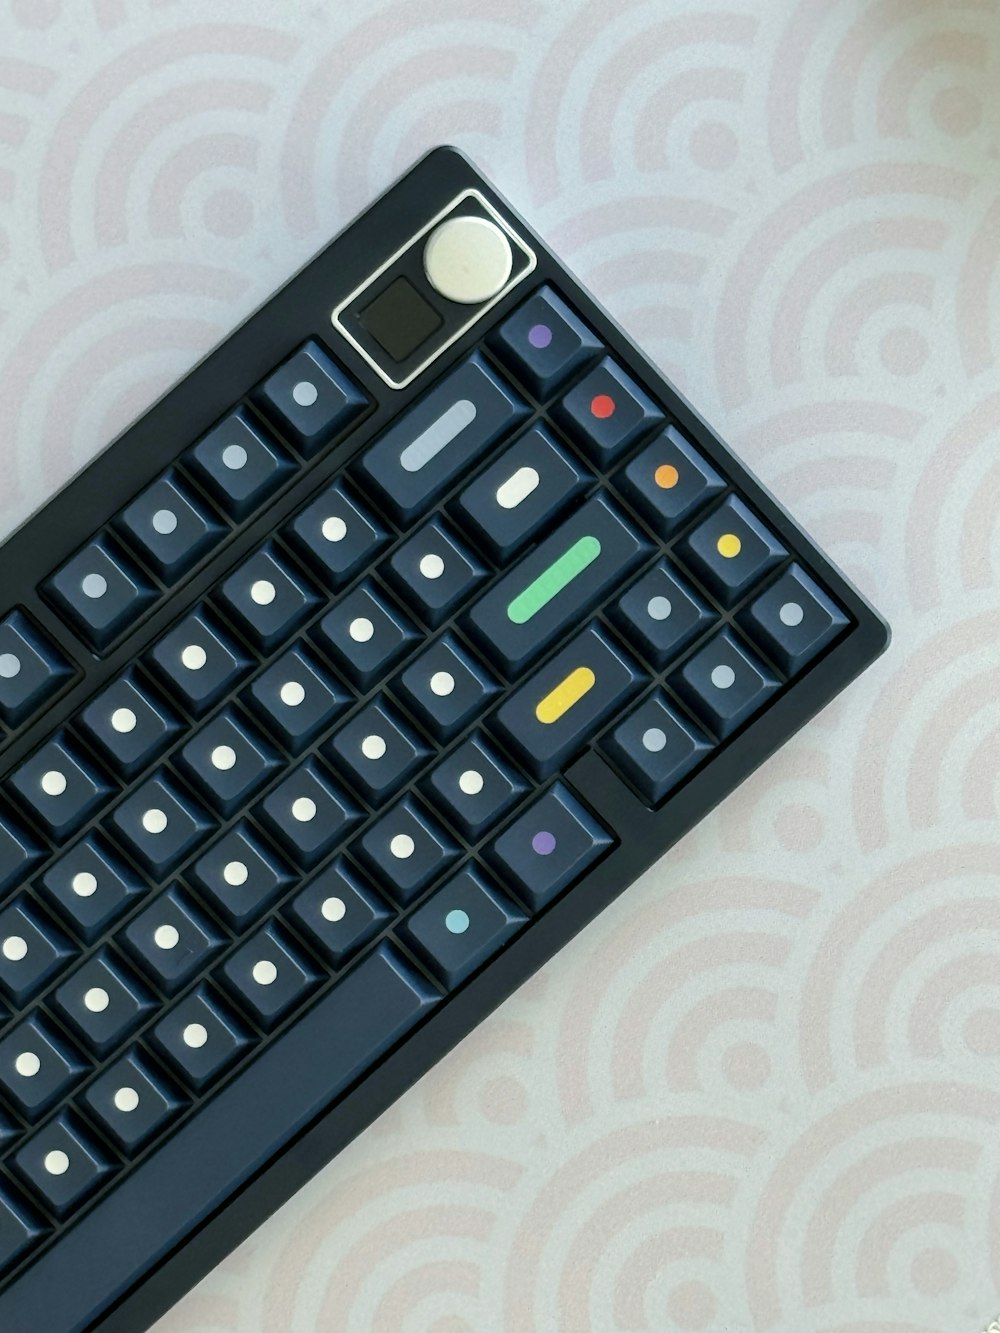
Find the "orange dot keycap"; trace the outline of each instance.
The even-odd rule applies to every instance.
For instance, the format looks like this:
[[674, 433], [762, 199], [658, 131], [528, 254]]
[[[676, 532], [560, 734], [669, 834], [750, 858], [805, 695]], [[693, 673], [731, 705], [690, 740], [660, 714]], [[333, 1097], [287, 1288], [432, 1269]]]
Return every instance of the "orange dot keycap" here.
[[679, 472], [674, 465], [664, 464], [657, 467], [654, 474], [654, 479], [657, 486], [663, 489], [672, 489], [678, 484], [679, 478]]
[[615, 412], [615, 403], [613, 398], [607, 394], [599, 394], [594, 396], [591, 403], [591, 411], [593, 416], [598, 419], [607, 419]]

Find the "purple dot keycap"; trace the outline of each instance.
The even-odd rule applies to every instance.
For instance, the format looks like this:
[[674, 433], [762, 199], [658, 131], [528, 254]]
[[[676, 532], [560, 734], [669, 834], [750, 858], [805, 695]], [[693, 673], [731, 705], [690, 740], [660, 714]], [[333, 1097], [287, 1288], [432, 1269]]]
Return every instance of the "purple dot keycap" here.
[[556, 840], [553, 834], [547, 831], [540, 831], [532, 837], [532, 847], [535, 852], [542, 856], [546, 856], [552, 853], [556, 846]]
[[531, 346], [537, 349], [545, 349], [551, 344], [553, 335], [551, 330], [547, 325], [541, 324], [536, 324], [529, 330], [528, 339]]

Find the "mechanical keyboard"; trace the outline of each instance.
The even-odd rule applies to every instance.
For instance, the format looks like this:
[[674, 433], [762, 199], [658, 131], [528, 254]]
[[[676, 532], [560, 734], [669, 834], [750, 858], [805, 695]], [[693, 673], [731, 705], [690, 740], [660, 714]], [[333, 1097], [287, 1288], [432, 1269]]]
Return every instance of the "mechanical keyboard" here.
[[463, 155], [445, 147], [428, 155], [0, 548], [0, 1329], [13, 1333], [143, 1329], [879, 654], [887, 626]]

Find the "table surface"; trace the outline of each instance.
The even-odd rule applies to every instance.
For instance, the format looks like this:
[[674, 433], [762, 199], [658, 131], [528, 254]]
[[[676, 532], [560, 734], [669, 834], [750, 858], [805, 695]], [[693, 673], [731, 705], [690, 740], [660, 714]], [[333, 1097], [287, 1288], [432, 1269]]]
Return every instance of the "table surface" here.
[[1000, 35], [997, 0], [568, 0], [417, 0], [334, 4], [238, 0], [7, 0], [0, 13], [0, 530], [9, 532], [430, 144], [449, 140], [467, 149], [893, 623], [889, 653], [157, 1325], [157, 1333], [618, 1333], [978, 1333], [1000, 1310]]

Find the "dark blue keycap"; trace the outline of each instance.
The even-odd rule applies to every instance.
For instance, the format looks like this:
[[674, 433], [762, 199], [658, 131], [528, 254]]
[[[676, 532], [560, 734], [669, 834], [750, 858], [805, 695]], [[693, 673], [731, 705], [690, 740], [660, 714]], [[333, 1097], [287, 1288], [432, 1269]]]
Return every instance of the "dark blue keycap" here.
[[676, 657], [718, 618], [716, 614], [680, 575], [667, 558], [644, 574], [612, 607], [611, 616], [627, 642], [659, 670]]
[[475, 354], [446, 376], [390, 426], [362, 456], [358, 464], [359, 475], [398, 519], [408, 521], [420, 514], [496, 442], [529, 414], [528, 406]]
[[427, 625], [436, 627], [468, 600], [487, 575], [486, 569], [459, 538], [446, 520], [436, 516], [401, 544], [388, 561], [384, 570], [385, 576], [403, 599]]
[[670, 679], [670, 684], [698, 717], [719, 737], [726, 737], [761, 708], [778, 688], [778, 683], [760, 660], [727, 628], [714, 635], [705, 645], [696, 651]]
[[21, 612], [14, 611], [0, 622], [0, 719], [11, 727], [17, 726], [60, 690], [73, 674], [71, 666], [43, 632]]
[[237, 708], [227, 708], [198, 729], [173, 760], [211, 807], [224, 816], [232, 814], [255, 795], [282, 766], [281, 757]]
[[263, 841], [250, 824], [244, 821], [235, 826], [201, 856], [188, 872], [188, 879], [212, 909], [240, 933], [290, 887], [295, 877], [275, 851]]
[[11, 1165], [17, 1174], [44, 1202], [57, 1217], [64, 1217], [100, 1187], [115, 1169], [111, 1160], [82, 1122], [72, 1111], [64, 1111], [55, 1119], [35, 1132], [14, 1154]]
[[70, 738], [63, 733], [48, 742], [15, 770], [8, 781], [10, 790], [58, 843], [62, 842], [79, 830], [89, 817], [106, 802], [113, 790], [112, 785], [92, 762], [85, 758]]
[[109, 822], [114, 835], [120, 839], [127, 850], [160, 882], [215, 829], [215, 822], [204, 808], [165, 771], [149, 779], [133, 792], [113, 811]]
[[311, 458], [361, 414], [368, 402], [360, 388], [315, 340], [309, 340], [265, 380], [254, 392], [258, 404], [304, 457]]
[[95, 697], [77, 718], [77, 725], [114, 771], [127, 778], [135, 776], [160, 756], [184, 728], [175, 712], [136, 671], [129, 671]]
[[131, 1035], [156, 1007], [152, 994], [129, 967], [111, 950], [103, 947], [98, 954], [91, 956], [56, 990], [51, 1002], [54, 1009], [87, 1048], [102, 1056], [107, 1055]]
[[613, 360], [605, 358], [552, 407], [552, 415], [566, 430], [572, 440], [580, 444], [584, 451], [603, 471], [663, 419], [661, 410]]
[[623, 705], [642, 690], [648, 679], [624, 650], [616, 646], [601, 628], [592, 625], [579, 634], [508, 697], [498, 710], [493, 723], [504, 740], [536, 776], [543, 777], [566, 765]]
[[453, 988], [501, 950], [527, 920], [524, 913], [484, 880], [474, 868], [465, 866], [433, 893], [401, 926], [400, 934], [448, 988]]
[[142, 492], [114, 521], [118, 531], [143, 562], [167, 584], [175, 583], [221, 541], [228, 529], [177, 473], [170, 471]]
[[485, 848], [486, 858], [512, 890], [534, 910], [542, 908], [594, 865], [613, 844], [613, 838], [561, 783], [557, 783], [521, 814]]
[[66, 936], [26, 892], [17, 896], [0, 911], [0, 988], [19, 1009], [64, 967], [76, 951]]
[[677, 544], [676, 555], [724, 606], [731, 606], [787, 556], [787, 550], [742, 501], [730, 496], [704, 519]]
[[299, 866], [309, 868], [316, 864], [352, 831], [361, 818], [361, 811], [316, 759], [309, 759], [294, 769], [264, 798], [255, 813], [279, 843]]
[[481, 735], [474, 735], [436, 765], [424, 782], [424, 791], [430, 804], [471, 841], [476, 841], [498, 822], [527, 790], [527, 785], [522, 777], [498, 755], [494, 747]]
[[325, 665], [321, 666], [307, 644], [297, 643], [290, 648], [248, 686], [246, 701], [268, 731], [295, 755], [301, 752], [320, 732], [325, 730], [355, 699]]
[[144, 576], [111, 535], [102, 533], [70, 559], [45, 585], [47, 594], [92, 647], [102, 649], [134, 623], [159, 595], [150, 581]]
[[375, 558], [390, 540], [389, 533], [341, 479], [329, 486], [283, 529], [286, 540], [329, 588], [338, 589]]
[[392, 688], [429, 731], [442, 740], [450, 739], [475, 717], [484, 713], [501, 688], [483, 665], [471, 655], [453, 635], [445, 634], [422, 651], [393, 682]]
[[515, 375], [522, 380], [537, 398], [544, 400], [601, 350], [601, 343], [593, 332], [548, 285], [537, 291], [503, 322], [491, 339], [491, 344], [498, 356]]
[[119, 937], [119, 942], [153, 983], [168, 994], [174, 993], [206, 967], [227, 941], [218, 928], [181, 890], [173, 887], [158, 894], [126, 927]]
[[266, 1030], [270, 1029], [306, 998], [319, 980], [318, 971], [279, 923], [273, 921], [258, 930], [226, 960], [219, 971], [219, 979], [234, 997], [239, 1008], [250, 1015], [257, 1024]]
[[292, 901], [285, 910], [289, 920], [301, 931], [309, 944], [335, 968], [341, 968], [372, 938], [387, 924], [394, 914], [348, 862], [339, 857], [335, 862], [321, 870]]
[[39, 882], [40, 890], [85, 941], [92, 941], [147, 892], [149, 887], [145, 880], [112, 849], [106, 840], [96, 831], [89, 834], [48, 867]]
[[456, 502], [457, 514], [496, 558], [505, 561], [561, 514], [574, 499], [579, 499], [594, 480], [552, 437], [544, 427], [536, 424], [478, 476], [461, 494]]
[[70, 1040], [58, 1029], [44, 1013], [35, 1011], [5, 1033], [0, 1043], [0, 1085], [6, 1098], [30, 1122], [35, 1122], [58, 1101], [83, 1077], [89, 1066]]
[[320, 600], [307, 579], [285, 559], [275, 547], [269, 545], [248, 557], [216, 592], [217, 599], [236, 626], [255, 645], [266, 652], [272, 651], [293, 634], [320, 604]]
[[126, 1155], [132, 1155], [162, 1131], [183, 1108], [183, 1099], [174, 1084], [140, 1047], [135, 1047], [114, 1061], [88, 1088], [82, 1098], [82, 1103], [100, 1127]]
[[407, 795], [365, 832], [355, 846], [354, 851], [373, 877], [374, 882], [396, 902], [405, 905], [450, 867], [460, 851], [420, 800]]
[[510, 675], [518, 672], [564, 631], [572, 627], [608, 593], [625, 580], [631, 571], [652, 551], [650, 545], [603, 495], [590, 499], [484, 594], [467, 614], [469, 629]]
[[387, 700], [376, 697], [333, 735], [324, 748], [323, 753], [344, 778], [349, 789], [359, 792], [373, 807], [382, 804], [397, 792], [422, 766], [430, 754], [430, 750]]
[[186, 456], [187, 465], [227, 513], [235, 520], [243, 520], [273, 494], [296, 469], [292, 460], [245, 408], [239, 408], [214, 427]]
[[0, 894], [5, 895], [13, 888], [25, 883], [33, 870], [45, 857], [34, 838], [21, 826], [19, 821], [6, 808], [0, 807]]
[[318, 625], [316, 635], [318, 642], [348, 679], [363, 689], [388, 672], [420, 638], [420, 633], [409, 617], [387, 596], [371, 582], [367, 582], [339, 600]]
[[754, 599], [739, 615], [739, 623], [754, 643], [758, 643], [787, 676], [795, 675], [837, 637], [849, 622], [845, 614], [797, 564], [793, 564], [763, 593]]
[[615, 481], [621, 491], [649, 523], [658, 536], [667, 540], [701, 508], [725, 489], [725, 481], [676, 427], [671, 425], [644, 448], [617, 474]]
[[175, 1005], [153, 1029], [152, 1038], [155, 1047], [180, 1074], [184, 1082], [196, 1091], [203, 1089], [250, 1049], [253, 1038], [247, 1026], [211, 987], [203, 985]]
[[713, 749], [713, 743], [696, 724], [671, 705], [661, 691], [646, 700], [603, 738], [602, 747], [631, 781], [651, 807], [655, 807]]
[[27, 1254], [44, 1235], [45, 1229], [34, 1210], [23, 1200], [13, 1186], [4, 1181], [0, 1185], [0, 1273], [4, 1273]]
[[150, 666], [183, 706], [197, 717], [202, 715], [232, 689], [250, 669], [250, 661], [206, 608], [202, 607], [189, 613], [155, 645], [150, 654]]

